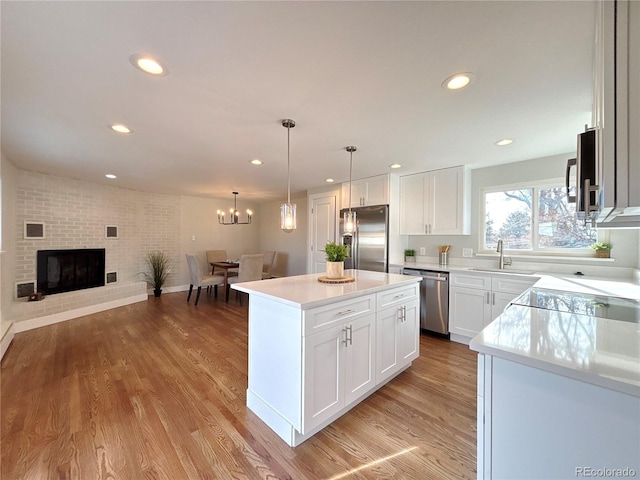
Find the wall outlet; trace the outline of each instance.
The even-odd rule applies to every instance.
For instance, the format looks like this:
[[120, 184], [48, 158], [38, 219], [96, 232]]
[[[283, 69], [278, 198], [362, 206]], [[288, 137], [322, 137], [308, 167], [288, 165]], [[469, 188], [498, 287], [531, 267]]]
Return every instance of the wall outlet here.
[[194, 243], [196, 240], [196, 236], [194, 235], [192, 235], [191, 239]]
[[468, 258], [472, 257], [473, 255], [473, 249], [469, 248], [463, 248], [462, 251], [462, 256]]
[[420, 255], [422, 255], [422, 256], [426, 254], [426, 252], [425, 247], [420, 247]]

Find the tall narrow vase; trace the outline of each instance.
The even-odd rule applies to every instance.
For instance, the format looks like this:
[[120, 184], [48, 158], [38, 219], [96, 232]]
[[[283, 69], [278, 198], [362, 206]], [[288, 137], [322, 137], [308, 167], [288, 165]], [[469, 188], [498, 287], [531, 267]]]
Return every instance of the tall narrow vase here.
[[332, 262], [326, 261], [326, 274], [327, 278], [332, 279], [338, 279], [344, 277], [344, 262]]

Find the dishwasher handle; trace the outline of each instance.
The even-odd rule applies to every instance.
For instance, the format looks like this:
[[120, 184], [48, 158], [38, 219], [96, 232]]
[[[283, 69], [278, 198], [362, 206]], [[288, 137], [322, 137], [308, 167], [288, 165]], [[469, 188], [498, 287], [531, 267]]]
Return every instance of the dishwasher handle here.
[[423, 277], [424, 279], [433, 280], [441, 282], [445, 282], [447, 281], [447, 277], [442, 276], [442, 277], [437, 276], [433, 276], [423, 275]]

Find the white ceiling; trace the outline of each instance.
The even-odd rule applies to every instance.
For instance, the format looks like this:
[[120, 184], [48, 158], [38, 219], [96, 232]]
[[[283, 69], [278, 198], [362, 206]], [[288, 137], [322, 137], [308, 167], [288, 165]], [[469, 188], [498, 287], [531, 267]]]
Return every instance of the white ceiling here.
[[[233, 189], [249, 199], [281, 199], [286, 196], [287, 132], [280, 120], [292, 117], [298, 124], [291, 132], [291, 186], [293, 193], [323, 185], [328, 176], [339, 182], [348, 180], [349, 155], [343, 147], [355, 144], [353, 178], [388, 172], [390, 163], [401, 163], [400, 175], [461, 164], [479, 167], [575, 151], [576, 135], [591, 118], [591, 75], [595, 3], [591, 2], [483, 2], [163, 2], [1, 2], [1, 7], [2, 153], [20, 168], [140, 190], [217, 197], [231, 196]], [[157, 78], [143, 73], [128, 63], [130, 54], [152, 54], [166, 65], [170, 74]], [[440, 86], [446, 76], [463, 71], [475, 72], [477, 82], [462, 91], [447, 91]], [[123, 122], [135, 131], [129, 135], [115, 134], [106, 125]], [[516, 139], [510, 147], [496, 147], [492, 143], [507, 136]], [[248, 163], [254, 157], [265, 161], [259, 168]], [[106, 172], [118, 175], [117, 181], [104, 179]]]

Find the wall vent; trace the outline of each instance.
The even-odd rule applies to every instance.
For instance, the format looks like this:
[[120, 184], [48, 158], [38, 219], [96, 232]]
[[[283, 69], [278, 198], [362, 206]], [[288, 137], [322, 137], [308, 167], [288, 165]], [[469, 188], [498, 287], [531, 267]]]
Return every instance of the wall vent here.
[[21, 298], [29, 297], [31, 295], [36, 292], [36, 281], [29, 281], [27, 282], [16, 282], [15, 289], [16, 299]]
[[117, 281], [117, 272], [113, 271], [115, 272], [107, 272], [106, 275], [106, 284], [116, 283]]
[[24, 221], [24, 239], [45, 239], [45, 226], [44, 222]]
[[106, 238], [118, 238], [118, 226], [116, 225], [106, 225], [105, 228], [105, 234]]

